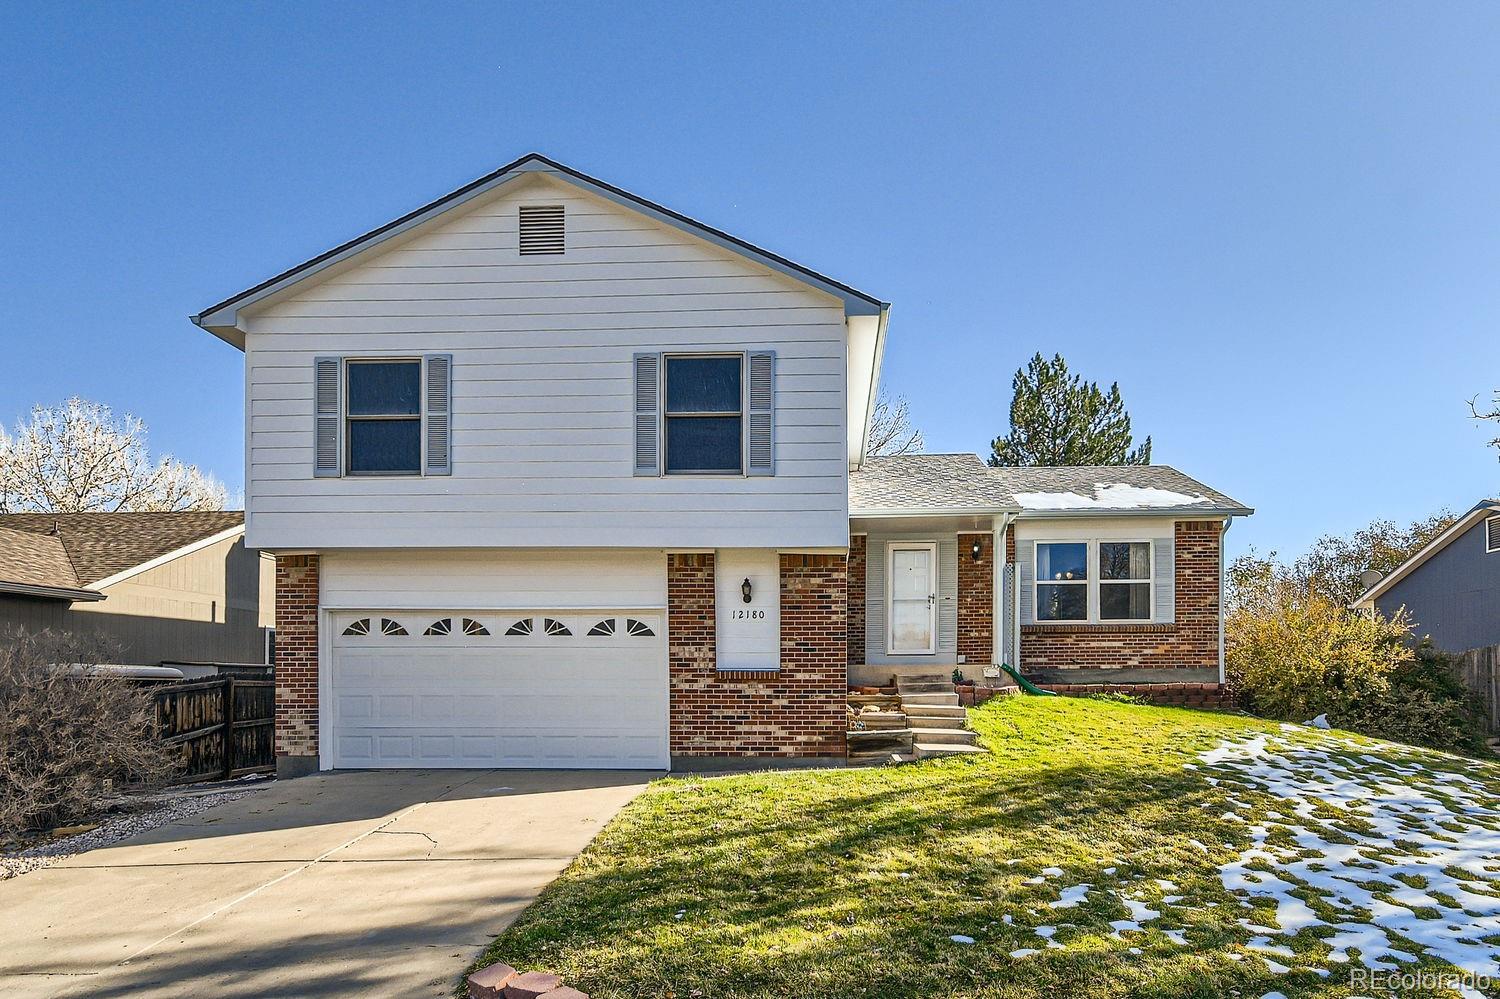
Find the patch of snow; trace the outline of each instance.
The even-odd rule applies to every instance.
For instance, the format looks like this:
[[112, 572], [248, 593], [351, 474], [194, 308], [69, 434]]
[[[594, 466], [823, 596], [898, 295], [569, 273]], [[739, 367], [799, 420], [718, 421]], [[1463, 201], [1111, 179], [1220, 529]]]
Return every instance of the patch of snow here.
[[966, 935], [958, 934], [954, 934], [948, 938], [953, 942], [964, 945], [971, 945], [975, 943], [975, 938]]
[[1021, 948], [1012, 951], [1009, 956], [1013, 958], [1024, 958], [1041, 952], [1034, 948]]
[[1185, 931], [1178, 929], [1163, 929], [1162, 932], [1175, 944], [1182, 946], [1187, 946], [1188, 942], [1185, 936]]
[[1212, 500], [1202, 495], [1192, 495], [1151, 487], [1134, 486], [1122, 483], [1095, 483], [1092, 497], [1075, 492], [1023, 492], [1013, 494], [1022, 508], [1030, 510], [1069, 510], [1167, 508], [1212, 504]]
[[1324, 730], [1328, 730], [1332, 727], [1330, 724], [1326, 713], [1322, 713], [1304, 724], [1311, 727]]
[[1063, 870], [1058, 867], [1049, 867], [1042, 870], [1042, 875], [1049, 877], [1061, 876], [1063, 874]]
[[1055, 909], [1072, 908], [1078, 906], [1088, 894], [1091, 884], [1085, 883], [1063, 889], [1062, 896], [1057, 900], [1049, 903], [1049, 907]]
[[[1500, 933], [1500, 785], [1500, 770], [1489, 768], [1490, 784], [1454, 770], [1485, 774], [1482, 765], [1410, 748], [1404, 758], [1391, 759], [1362, 752], [1369, 744], [1321, 733], [1309, 744], [1300, 728], [1298, 741], [1261, 735], [1249, 740], [1228, 740], [1198, 759], [1225, 774], [1225, 783], [1275, 799], [1279, 810], [1262, 809], [1265, 818], [1249, 823], [1250, 843], [1218, 871], [1225, 890], [1275, 905], [1275, 928], [1240, 923], [1258, 935], [1249, 946], [1289, 958], [1295, 952], [1270, 942], [1270, 937], [1297, 938], [1305, 928], [1329, 926], [1317, 945], [1327, 948], [1326, 961], [1347, 965], [1354, 950], [1365, 967], [1385, 969], [1431, 956], [1480, 977], [1500, 976], [1500, 946], [1478, 942]], [[1304, 900], [1316, 895], [1320, 911]], [[1397, 934], [1413, 946], [1395, 944]]]

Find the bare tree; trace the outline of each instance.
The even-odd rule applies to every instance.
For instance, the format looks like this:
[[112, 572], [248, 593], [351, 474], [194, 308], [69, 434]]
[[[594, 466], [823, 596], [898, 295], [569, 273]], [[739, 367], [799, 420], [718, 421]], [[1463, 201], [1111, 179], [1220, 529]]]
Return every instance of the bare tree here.
[[153, 461], [148, 449], [146, 426], [131, 414], [117, 419], [109, 406], [73, 397], [57, 407], [34, 406], [28, 421], [17, 424], [13, 437], [0, 428], [0, 512], [83, 512], [223, 510], [227, 494], [224, 485], [211, 475], [164, 455]]
[[922, 431], [912, 426], [907, 400], [903, 397], [898, 397], [893, 401], [883, 390], [878, 398], [871, 418], [868, 451], [871, 455], [897, 455], [919, 452], [925, 447]]
[[[1477, 397], [1469, 401], [1469, 406], [1474, 419], [1500, 422], [1500, 390], [1496, 390], [1492, 396], [1492, 408], [1482, 411], [1477, 404]], [[1488, 441], [1489, 445], [1500, 449], [1500, 437]]]

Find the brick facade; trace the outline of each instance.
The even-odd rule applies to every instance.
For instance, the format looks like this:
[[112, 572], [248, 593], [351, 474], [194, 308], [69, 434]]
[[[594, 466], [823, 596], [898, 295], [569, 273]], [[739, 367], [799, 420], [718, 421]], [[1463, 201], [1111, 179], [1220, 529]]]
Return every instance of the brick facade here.
[[[993, 642], [993, 614], [994, 552], [993, 535], [989, 532], [958, 535], [957, 605], [957, 653], [971, 669], [964, 671], [970, 674], [977, 673], [979, 668], [991, 662]], [[972, 554], [972, 546], [977, 541], [981, 547], [977, 561]]]
[[[1219, 585], [1221, 524], [1210, 521], [1180, 521], [1175, 524], [1175, 622], [1167, 624], [1038, 624], [1022, 626], [1021, 665], [1022, 671], [1075, 668], [1171, 668], [1218, 669], [1219, 656]], [[1007, 535], [1007, 552], [1013, 552], [1014, 540]]]
[[847, 559], [841, 555], [780, 555], [781, 664], [779, 672], [762, 678], [749, 674], [722, 674], [716, 671], [714, 555], [705, 553], [672, 553], [667, 555], [667, 578], [670, 692], [670, 753], [675, 757], [844, 757], [845, 705], [847, 682]]
[[[1099, 684], [1038, 684], [1042, 688], [1066, 696], [1084, 697], [1094, 694], [1118, 693], [1128, 695], [1154, 705], [1219, 710], [1233, 710], [1235, 706], [1233, 691], [1225, 684], [1188, 682], [1184, 683]], [[1025, 696], [1018, 687], [955, 686], [955, 690], [964, 706], [975, 706], [997, 696]]]
[[319, 653], [318, 615], [319, 607], [319, 557], [315, 555], [283, 555], [276, 557], [275, 586], [275, 748], [279, 772], [283, 769], [282, 758], [316, 759], [319, 751], [319, 704], [318, 687]]
[[864, 534], [849, 537], [847, 596], [847, 664], [852, 665], [863, 665], [866, 651], [866, 580], [867, 538]]

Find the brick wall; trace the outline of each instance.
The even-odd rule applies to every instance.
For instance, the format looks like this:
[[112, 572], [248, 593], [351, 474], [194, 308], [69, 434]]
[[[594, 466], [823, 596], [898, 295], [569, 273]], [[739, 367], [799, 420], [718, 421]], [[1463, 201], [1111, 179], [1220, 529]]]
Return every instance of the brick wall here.
[[[1189, 683], [1100, 684], [1039, 684], [1042, 689], [1050, 690], [1065, 696], [1085, 697], [1092, 694], [1113, 693], [1126, 694], [1154, 705], [1198, 708], [1216, 710], [1233, 710], [1235, 706], [1233, 691], [1225, 684]], [[1013, 696], [1026, 696], [1016, 687], [955, 686], [955, 690], [964, 706], [977, 706], [994, 697]]]
[[276, 556], [275, 589], [275, 752], [278, 757], [316, 757], [318, 753], [318, 668], [319, 557], [315, 555]]
[[[1175, 623], [1166, 624], [1094, 625], [1041, 624], [1022, 626], [1021, 661], [1023, 671], [1043, 669], [1125, 667], [1218, 669], [1220, 524], [1216, 522], [1181, 521], [1175, 524]], [[1007, 537], [1007, 551], [1013, 551], [1013, 541]]]
[[863, 535], [851, 536], [849, 543], [847, 593], [847, 664], [852, 665], [863, 665], [866, 651], [866, 569], [867, 537]]
[[[994, 555], [993, 534], [984, 532], [958, 535], [957, 608], [957, 652], [972, 669], [964, 670], [970, 675], [977, 673], [979, 668], [991, 662], [993, 635], [993, 607]], [[980, 545], [980, 558], [976, 561], [971, 554], [972, 546], [977, 540]]]
[[670, 751], [673, 756], [843, 757], [847, 676], [847, 559], [841, 555], [781, 555], [780, 564], [781, 669], [767, 678], [746, 674], [718, 674], [715, 669], [714, 555], [674, 553], [667, 556], [670, 691]]

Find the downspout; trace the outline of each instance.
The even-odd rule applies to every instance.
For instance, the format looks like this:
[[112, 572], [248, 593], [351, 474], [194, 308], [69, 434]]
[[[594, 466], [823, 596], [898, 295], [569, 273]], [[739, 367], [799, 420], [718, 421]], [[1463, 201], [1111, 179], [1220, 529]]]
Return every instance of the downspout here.
[[1006, 531], [1013, 515], [1007, 513], [992, 521], [992, 621], [991, 666], [1001, 666], [1006, 660], [1005, 652], [1010, 636], [1004, 629], [1004, 574], [1006, 565], [1004, 539]]
[[1226, 517], [1221, 528], [1221, 535], [1218, 555], [1219, 559], [1218, 637], [1218, 677], [1221, 687], [1226, 681], [1225, 644], [1226, 582], [1225, 540], [1233, 517]]

